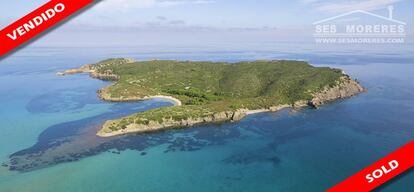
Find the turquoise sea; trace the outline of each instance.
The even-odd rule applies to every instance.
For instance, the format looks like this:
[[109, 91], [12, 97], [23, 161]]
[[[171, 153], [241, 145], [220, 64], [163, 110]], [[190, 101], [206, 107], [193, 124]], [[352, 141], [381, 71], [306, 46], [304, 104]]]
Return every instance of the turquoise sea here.
[[[0, 61], [0, 192], [95, 192], [112, 191], [116, 192], [131, 191], [192, 192], [196, 191], [207, 192], [218, 191], [251, 192], [303, 192], [324, 191], [382, 157], [414, 139], [414, 54], [411, 44], [399, 49], [354, 50], [299, 48], [295, 46], [272, 45], [279, 48], [255, 48], [232, 51], [216, 48], [202, 49], [183, 47], [170, 51], [135, 47], [125, 48], [78, 48], [28, 47]], [[369, 91], [355, 97], [327, 104], [319, 109], [287, 109], [277, 112], [251, 115], [239, 122], [197, 126], [192, 128], [141, 135], [131, 135], [105, 139], [96, 137], [95, 132], [104, 121], [148, 109], [173, 105], [168, 100], [157, 100], [129, 103], [109, 103], [101, 101], [96, 97], [96, 90], [110, 83], [90, 78], [85, 74], [61, 77], [54, 75], [59, 71], [102, 60], [109, 57], [131, 57], [139, 60], [164, 59], [227, 61], [231, 62], [262, 59], [296, 59], [308, 61], [315, 65], [340, 68], [359, 80]], [[379, 191], [414, 192], [414, 172], [410, 171], [377, 190]]]

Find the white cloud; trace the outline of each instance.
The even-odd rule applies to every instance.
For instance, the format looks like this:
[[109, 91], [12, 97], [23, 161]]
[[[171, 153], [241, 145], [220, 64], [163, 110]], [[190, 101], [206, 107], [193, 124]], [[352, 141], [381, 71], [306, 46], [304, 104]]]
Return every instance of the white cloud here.
[[156, 2], [155, 0], [108, 0], [103, 0], [96, 5], [95, 9], [99, 11], [115, 10], [116, 11], [126, 11], [132, 9], [145, 8], [154, 6]]
[[326, 3], [326, 1], [318, 0], [300, 0], [305, 4], [310, 5], [319, 11], [332, 12], [338, 13], [339, 12], [344, 12], [356, 10], [374, 11], [375, 10], [382, 9], [388, 6], [403, 0], [357, 0], [347, 1], [341, 0], [339, 1]]
[[302, 3], [306, 4], [310, 4], [320, 2], [320, 0], [301, 0]]
[[96, 5], [96, 10], [101, 11], [120, 11], [124, 12], [133, 10], [138, 9], [146, 8], [159, 7], [171, 6], [183, 4], [201, 4], [212, 3], [216, 1], [210, 0], [102, 0], [101, 2]]
[[169, 6], [183, 4], [204, 4], [213, 3], [216, 1], [210, 0], [158, 0], [156, 4], [160, 6]]

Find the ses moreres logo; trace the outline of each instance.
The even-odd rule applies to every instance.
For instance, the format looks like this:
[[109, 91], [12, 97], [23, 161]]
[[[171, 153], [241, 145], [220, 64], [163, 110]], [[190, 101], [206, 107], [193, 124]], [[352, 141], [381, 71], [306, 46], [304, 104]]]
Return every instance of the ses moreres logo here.
[[406, 35], [405, 31], [406, 23], [393, 18], [393, 13], [394, 7], [389, 5], [388, 10], [388, 17], [381, 16], [367, 11], [359, 10], [353, 11], [333, 17], [321, 20], [313, 23], [315, 29], [314, 33], [315, 43], [325, 43], [332, 44], [336, 43], [341, 44], [379, 44], [400, 43], [404, 43]]

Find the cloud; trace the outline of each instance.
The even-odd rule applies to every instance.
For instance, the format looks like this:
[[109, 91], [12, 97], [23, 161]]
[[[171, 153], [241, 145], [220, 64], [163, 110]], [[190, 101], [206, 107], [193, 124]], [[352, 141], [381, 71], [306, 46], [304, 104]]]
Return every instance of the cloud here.
[[172, 20], [167, 23], [170, 25], [185, 25], [186, 24], [185, 21], [181, 20]]
[[382, 9], [388, 6], [403, 0], [356, 0], [350, 1], [338, 0], [340, 1], [326, 3], [325, 1], [319, 0], [301, 0], [301, 2], [307, 5], [314, 7], [317, 11], [332, 12], [337, 13], [341, 12], [345, 12], [349, 11], [358, 10], [372, 11]]
[[160, 6], [168, 6], [184, 4], [206, 4], [213, 3], [216, 1], [212, 0], [158, 0], [157, 3]]
[[213, 3], [216, 1], [212, 0], [103, 0], [98, 4], [96, 6], [96, 10], [101, 11], [120, 11], [125, 12], [133, 10], [147, 8], [172, 6], [184, 4], [202, 4]]
[[170, 20], [169, 18], [162, 16], [157, 16], [154, 20], [143, 23], [135, 23], [134, 25], [136, 26], [153, 28], [156, 27], [156, 28], [169, 27], [175, 27], [173, 26], [181, 27], [186, 26], [186, 22], [182, 20]]
[[167, 18], [163, 16], [158, 16], [157, 19], [158, 20], [164, 21], [168, 19]]
[[128, 10], [133, 9], [146, 8], [154, 6], [156, 2], [156, 0], [110, 0], [104, 0], [95, 6], [96, 10], [118, 10], [116, 11], [123, 10]]

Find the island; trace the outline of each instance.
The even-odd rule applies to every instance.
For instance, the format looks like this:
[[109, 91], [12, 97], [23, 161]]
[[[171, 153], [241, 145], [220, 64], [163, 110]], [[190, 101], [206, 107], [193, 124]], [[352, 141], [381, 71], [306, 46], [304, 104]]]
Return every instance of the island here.
[[66, 75], [78, 73], [89, 73], [91, 77], [114, 82], [109, 86], [97, 91], [99, 97], [103, 100], [113, 102], [125, 102], [145, 100], [155, 98], [165, 98], [174, 102], [175, 106], [159, 108], [137, 113], [126, 117], [105, 122], [97, 135], [103, 137], [108, 137], [130, 133], [138, 133], [151, 132], [175, 128], [182, 128], [205, 123], [213, 123], [229, 121], [237, 121], [249, 114], [270, 111], [276, 111], [288, 107], [302, 107], [306, 106], [317, 107], [328, 102], [353, 96], [364, 91], [363, 87], [355, 80], [341, 70], [327, 67], [314, 67], [306, 62], [282, 60], [238, 62], [236, 63], [216, 62], [162, 60], [136, 61], [130, 59], [117, 58], [107, 60], [58, 73], [58, 75]]

